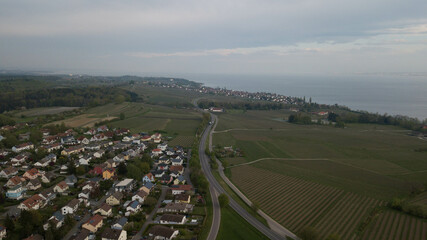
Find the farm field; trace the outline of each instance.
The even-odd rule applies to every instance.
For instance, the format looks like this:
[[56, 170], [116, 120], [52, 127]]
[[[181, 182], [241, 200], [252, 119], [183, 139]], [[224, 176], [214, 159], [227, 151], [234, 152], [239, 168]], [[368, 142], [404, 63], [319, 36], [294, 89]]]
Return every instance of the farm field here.
[[[108, 124], [114, 127], [119, 127], [128, 128], [133, 132], [144, 132], [163, 131], [164, 135], [169, 136], [178, 136], [181, 138], [174, 142], [181, 142], [181, 145], [185, 147], [191, 146], [193, 137], [194, 138], [196, 129], [201, 121], [201, 117], [200, 113], [190, 109], [180, 109], [163, 106], [145, 104], [143, 103], [133, 103], [125, 102], [121, 104], [110, 104], [88, 109], [83, 114], [67, 119], [55, 122], [49, 124], [61, 124], [63, 121], [67, 126], [76, 127], [92, 127], [95, 123], [107, 120], [116, 119], [118, 120], [108, 123]], [[121, 120], [119, 118], [121, 113], [125, 114], [125, 119]]]
[[367, 229], [362, 238], [364, 239], [381, 240], [396, 240], [405, 239], [422, 240], [427, 239], [427, 221], [398, 212], [389, 210], [382, 213], [372, 222], [371, 226]]
[[223, 239], [244, 240], [267, 240], [268, 238], [261, 233], [251, 225], [249, 224], [241, 217], [230, 207], [226, 207], [221, 209], [221, 223], [219, 231], [216, 239]]
[[[244, 155], [244, 159], [248, 162], [263, 158], [310, 159], [324, 159], [329, 160], [329, 164], [346, 171], [356, 171], [374, 174], [389, 180], [396, 181], [418, 184], [427, 183], [427, 152], [416, 152], [415, 149], [426, 147], [426, 142], [407, 135], [408, 131], [391, 126], [360, 124], [351, 124], [345, 129], [336, 128], [328, 126], [308, 125], [299, 125], [270, 120], [280, 114], [286, 114], [280, 111], [265, 111], [264, 117], [257, 111], [248, 111], [247, 113], [219, 114], [219, 121], [218, 126], [213, 136], [213, 145], [219, 147], [231, 146], [242, 149]], [[301, 171], [318, 171], [305, 162], [292, 163], [292, 169], [301, 169]], [[230, 122], [239, 122], [239, 128], [230, 127]], [[337, 172], [324, 172], [324, 175], [328, 175], [334, 178]], [[229, 163], [236, 164], [241, 163], [241, 158], [235, 163], [229, 159]], [[220, 126], [229, 130], [217, 130]], [[248, 120], [244, 120], [244, 116], [248, 116]]]
[[[427, 153], [414, 150], [426, 147], [426, 142], [408, 135], [410, 131], [392, 126], [369, 124], [347, 124], [345, 129], [324, 125], [304, 125], [290, 124], [282, 120], [287, 118], [288, 111], [231, 111], [217, 115], [220, 121], [213, 135], [214, 150], [232, 146], [241, 150], [243, 157], [229, 158], [224, 159], [230, 164], [226, 172], [235, 185], [251, 200], [259, 204], [260, 208], [281, 224], [298, 234], [307, 227], [313, 227], [322, 240], [331, 234], [337, 234], [343, 239], [416, 239], [423, 234], [418, 228], [426, 229], [424, 220], [391, 210], [386, 205], [394, 196], [406, 199], [412, 203], [427, 206], [427, 191], [415, 197], [411, 194], [412, 189], [422, 189], [427, 180]], [[384, 221], [405, 221], [400, 219], [411, 219], [393, 228], [406, 233], [390, 233], [390, 238], [381, 237], [383, 233], [378, 233], [380, 226], [372, 227]], [[369, 218], [369, 214], [375, 214], [376, 218]]]
[[359, 224], [366, 219], [370, 211], [385, 203], [376, 199], [341, 190], [340, 189], [292, 177], [249, 166], [232, 167], [232, 180], [252, 201], [258, 203], [261, 209], [277, 221], [284, 226], [297, 233], [308, 227], [313, 227], [318, 232], [320, 239], [324, 239], [332, 234], [338, 234], [343, 239], [351, 239], [356, 236]]

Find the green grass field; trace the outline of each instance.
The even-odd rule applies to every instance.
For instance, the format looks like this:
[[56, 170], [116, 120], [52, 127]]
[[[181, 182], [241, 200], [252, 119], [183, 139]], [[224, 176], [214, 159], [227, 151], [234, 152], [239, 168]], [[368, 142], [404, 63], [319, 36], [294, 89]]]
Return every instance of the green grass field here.
[[249, 224], [241, 217], [229, 206], [221, 209], [221, 223], [217, 239], [222, 240], [222, 239], [245, 240], [254, 240], [269, 239], [251, 225]]

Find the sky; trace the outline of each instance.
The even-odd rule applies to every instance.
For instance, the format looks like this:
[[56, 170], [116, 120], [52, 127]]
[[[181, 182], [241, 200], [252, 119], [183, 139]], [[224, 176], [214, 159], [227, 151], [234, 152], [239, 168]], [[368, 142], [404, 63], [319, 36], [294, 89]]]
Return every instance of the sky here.
[[427, 72], [427, 0], [243, 0], [239, 1], [229, 0], [134, 0], [93, 0], [89, 1], [77, 0], [2, 0], [0, 4], [0, 69], [53, 71], [77, 73], [120, 74], [169, 73], [277, 74], [321, 74], [338, 73], [342, 74], [363, 73]]

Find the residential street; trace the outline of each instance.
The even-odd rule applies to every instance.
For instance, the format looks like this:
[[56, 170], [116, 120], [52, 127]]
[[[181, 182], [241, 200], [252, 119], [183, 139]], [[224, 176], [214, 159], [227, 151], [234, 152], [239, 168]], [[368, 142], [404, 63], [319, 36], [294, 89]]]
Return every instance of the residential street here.
[[152, 212], [151, 212], [143, 225], [140, 230], [132, 239], [133, 240], [139, 240], [142, 236], [142, 235], [148, 226], [149, 224], [153, 223], [153, 217], [157, 211], [162, 202], [165, 198], [168, 188], [168, 186], [162, 186], [162, 189], [161, 196], [160, 196], [156, 205]]
[[87, 214], [85, 214], [83, 218], [78, 222], [77, 222], [71, 230], [65, 235], [63, 239], [67, 240], [71, 238], [73, 235], [78, 233], [79, 227], [79, 226], [87, 221], [88, 221], [91, 216], [88, 212]]

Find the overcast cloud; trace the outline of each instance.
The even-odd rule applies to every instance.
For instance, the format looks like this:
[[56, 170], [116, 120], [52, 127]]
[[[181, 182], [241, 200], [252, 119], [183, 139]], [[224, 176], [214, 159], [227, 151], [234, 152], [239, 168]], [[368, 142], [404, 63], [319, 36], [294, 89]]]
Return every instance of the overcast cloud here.
[[46, 0], [3, 0], [0, 4], [0, 69], [45, 70], [57, 71], [111, 73], [121, 74], [132, 73], [252, 73], [257, 74], [387, 72], [426, 72], [427, 52], [427, 0], [363, 0], [353, 1], [331, 0], [266, 0], [228, 1], [180, 0], [123, 1], [101, 0], [84, 1]]

